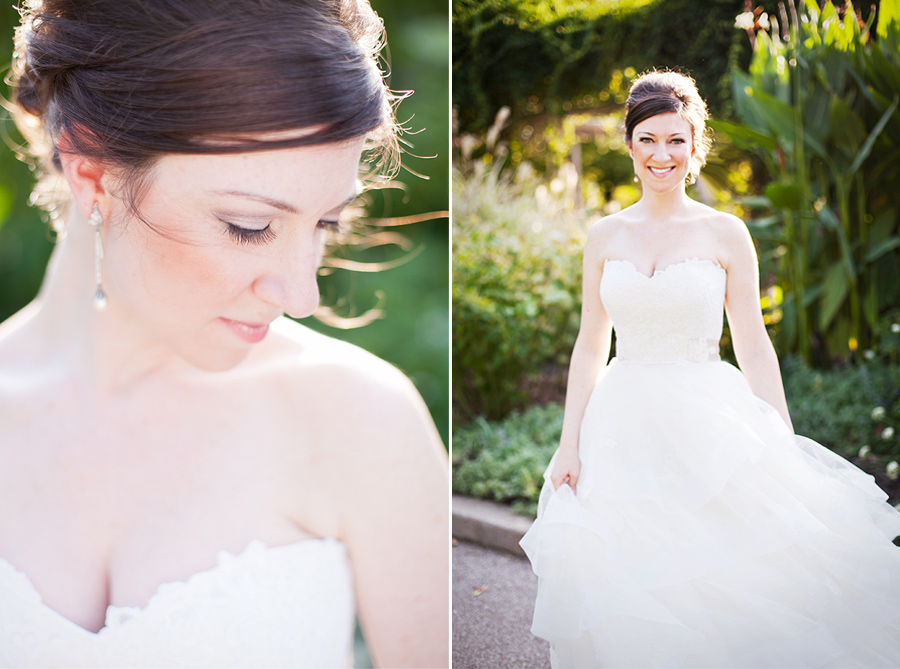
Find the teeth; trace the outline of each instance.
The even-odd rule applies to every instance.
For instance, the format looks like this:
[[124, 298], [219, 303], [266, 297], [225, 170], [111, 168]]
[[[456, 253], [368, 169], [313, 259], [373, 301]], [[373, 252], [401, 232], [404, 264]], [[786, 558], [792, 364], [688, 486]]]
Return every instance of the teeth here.
[[674, 167], [662, 168], [647, 167], [651, 172], [657, 175], [662, 175], [667, 174], [673, 170], [674, 170]]

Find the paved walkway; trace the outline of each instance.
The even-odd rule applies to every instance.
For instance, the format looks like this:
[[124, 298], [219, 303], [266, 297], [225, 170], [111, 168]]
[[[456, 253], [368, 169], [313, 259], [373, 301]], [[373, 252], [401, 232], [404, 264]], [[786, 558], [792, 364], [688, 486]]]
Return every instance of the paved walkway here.
[[452, 665], [455, 669], [547, 669], [549, 665], [549, 651], [547, 643], [531, 635], [530, 628], [537, 583], [527, 559], [460, 540], [452, 549], [453, 566]]

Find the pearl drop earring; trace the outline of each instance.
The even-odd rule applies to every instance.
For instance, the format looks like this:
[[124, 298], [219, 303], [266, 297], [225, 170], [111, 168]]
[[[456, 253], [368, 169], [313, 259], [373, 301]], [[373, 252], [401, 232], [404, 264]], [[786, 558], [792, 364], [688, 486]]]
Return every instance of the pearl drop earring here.
[[94, 308], [98, 311], [102, 311], [106, 309], [107, 303], [107, 296], [102, 286], [102, 267], [101, 262], [104, 255], [101, 232], [101, 229], [103, 221], [97, 203], [94, 203], [89, 222], [94, 228], [95, 232], [95, 279], [97, 286], [93, 299]]

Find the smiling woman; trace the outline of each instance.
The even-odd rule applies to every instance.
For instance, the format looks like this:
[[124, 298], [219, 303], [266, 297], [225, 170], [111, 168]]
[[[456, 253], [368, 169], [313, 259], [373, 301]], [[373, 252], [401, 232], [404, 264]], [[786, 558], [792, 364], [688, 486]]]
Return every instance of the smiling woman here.
[[43, 172], [35, 199], [49, 211], [59, 237], [38, 298], [0, 325], [0, 508], [17, 510], [0, 517], [0, 666], [345, 666], [350, 663], [355, 609], [376, 665], [447, 666], [448, 507], [445, 454], [427, 411], [411, 383], [397, 369], [356, 347], [325, 337], [282, 316], [307, 317], [318, 307], [317, 275], [327, 234], [338, 226], [383, 151], [389, 165], [395, 152], [393, 102], [377, 64], [384, 28], [365, 0], [270, 0], [149, 2], [32, 0], [23, 12], [13, 71], [14, 116]]
[[[552, 667], [900, 667], [900, 552], [891, 541], [900, 534], [900, 516], [871, 478], [824, 447], [793, 432], [777, 360], [760, 312], [758, 267], [752, 240], [742, 221], [689, 199], [684, 184], [703, 164], [708, 147], [705, 106], [692, 79], [681, 73], [650, 71], [634, 81], [626, 107], [626, 140], [643, 193], [639, 202], [597, 222], [589, 232], [583, 256], [582, 321], [572, 356], [560, 445], [546, 470], [537, 519], [521, 542], [539, 579], [532, 632], [550, 642]], [[725, 311], [740, 371], [718, 358]], [[616, 356], [608, 362], [613, 328]]]

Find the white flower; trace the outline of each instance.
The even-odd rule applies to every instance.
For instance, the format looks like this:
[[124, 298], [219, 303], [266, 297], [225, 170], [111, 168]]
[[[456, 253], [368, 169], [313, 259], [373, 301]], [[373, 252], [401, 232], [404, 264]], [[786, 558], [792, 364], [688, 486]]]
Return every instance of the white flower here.
[[884, 417], [886, 412], [884, 407], [880, 406], [876, 406], [872, 411], [871, 416], [873, 420], [879, 420]]
[[894, 435], [894, 428], [890, 426], [884, 428], [881, 435], [882, 439], [886, 440], [890, 440]]
[[739, 29], [748, 30], [752, 30], [754, 26], [754, 17], [753, 12], [744, 12], [736, 17], [734, 26]]
[[860, 458], [864, 458], [866, 457], [870, 454], [871, 450], [869, 446], [868, 445], [864, 445], [859, 449], [858, 456]]
[[900, 464], [896, 461], [890, 461], [886, 467], [886, 473], [889, 479], [893, 480], [897, 480], [900, 476]]
[[762, 13], [758, 19], [757, 18], [757, 23], [760, 28], [764, 30], [769, 30], [770, 26], [767, 13]]
[[863, 356], [865, 360], [870, 360], [874, 359], [876, 354], [875, 353], [872, 349], [868, 349], [863, 352]]
[[890, 329], [892, 333], [900, 333], [900, 323], [892, 323]]

